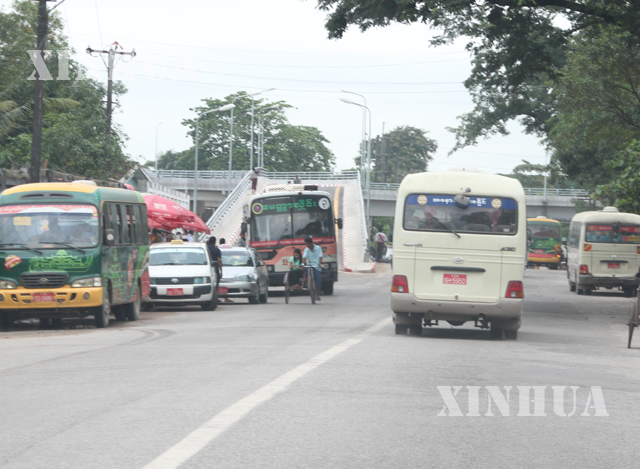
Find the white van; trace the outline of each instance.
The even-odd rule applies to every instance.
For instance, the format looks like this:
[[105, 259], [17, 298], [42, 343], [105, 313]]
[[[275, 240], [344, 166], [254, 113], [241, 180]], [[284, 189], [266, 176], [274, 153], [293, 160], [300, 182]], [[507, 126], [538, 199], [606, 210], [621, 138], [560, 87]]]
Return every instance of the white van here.
[[579, 294], [591, 294], [592, 290], [602, 287], [609, 288], [619, 288], [628, 296], [634, 296], [640, 282], [638, 275], [640, 267], [640, 215], [619, 212], [616, 207], [606, 207], [601, 211], [594, 211], [578, 213], [571, 220], [568, 242], [567, 271], [570, 291], [575, 291]]
[[422, 334], [422, 326], [434, 326], [442, 319], [455, 327], [474, 320], [476, 327], [490, 328], [492, 338], [501, 338], [504, 332], [506, 339], [516, 339], [521, 320], [523, 305], [523, 277], [527, 254], [526, 208], [524, 191], [518, 180], [501, 176], [483, 174], [475, 170], [464, 169], [456, 171], [420, 173], [406, 176], [399, 187], [394, 224], [394, 273], [391, 292], [391, 306], [397, 334]]

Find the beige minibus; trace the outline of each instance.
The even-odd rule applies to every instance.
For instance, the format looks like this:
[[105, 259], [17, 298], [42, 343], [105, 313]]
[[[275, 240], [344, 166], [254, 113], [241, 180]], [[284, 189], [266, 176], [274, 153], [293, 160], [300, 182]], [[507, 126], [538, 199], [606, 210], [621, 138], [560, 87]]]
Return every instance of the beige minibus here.
[[601, 211], [594, 211], [578, 213], [571, 220], [568, 240], [567, 271], [570, 291], [575, 291], [579, 294], [591, 294], [592, 290], [602, 288], [620, 288], [626, 296], [634, 296], [640, 282], [638, 275], [640, 267], [640, 215], [619, 212], [616, 207], [606, 207]]
[[422, 327], [436, 325], [442, 320], [456, 327], [472, 320], [477, 328], [490, 329], [492, 338], [517, 339], [517, 332], [520, 327], [523, 305], [523, 278], [527, 255], [526, 207], [524, 191], [518, 180], [501, 176], [485, 174], [469, 168], [444, 172], [426, 172], [407, 176], [401, 183], [396, 204], [394, 227], [394, 257], [391, 302], [396, 334], [422, 334]]

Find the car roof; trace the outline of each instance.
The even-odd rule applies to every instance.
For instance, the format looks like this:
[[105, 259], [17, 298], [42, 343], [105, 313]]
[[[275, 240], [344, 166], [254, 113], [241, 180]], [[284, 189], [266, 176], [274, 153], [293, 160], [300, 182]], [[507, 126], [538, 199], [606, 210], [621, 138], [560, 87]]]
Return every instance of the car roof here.
[[223, 252], [242, 253], [250, 252], [252, 249], [248, 247], [232, 247], [228, 248], [221, 248], [222, 253]]
[[204, 249], [206, 244], [199, 242], [184, 242], [180, 244], [178, 243], [175, 244], [168, 242], [164, 243], [158, 243], [150, 245], [151, 249], [174, 248], [180, 247], [199, 248]]

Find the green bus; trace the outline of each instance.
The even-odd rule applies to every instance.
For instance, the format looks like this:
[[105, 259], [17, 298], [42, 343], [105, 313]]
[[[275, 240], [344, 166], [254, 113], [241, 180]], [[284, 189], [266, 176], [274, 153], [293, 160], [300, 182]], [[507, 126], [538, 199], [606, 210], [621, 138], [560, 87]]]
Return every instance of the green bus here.
[[40, 183], [20, 185], [4, 191], [0, 196], [0, 323], [6, 329], [17, 319], [38, 318], [44, 324], [60, 324], [63, 318], [81, 318], [93, 316], [96, 328], [108, 327], [111, 314], [118, 320], [136, 321], [139, 316], [142, 297], [149, 295], [149, 240], [146, 204], [138, 192], [123, 189], [99, 187], [88, 180], [69, 183]]
[[557, 270], [561, 264], [562, 257], [561, 240], [560, 233], [561, 225], [559, 221], [553, 219], [549, 219], [543, 216], [536, 217], [527, 219], [527, 227], [529, 240], [528, 253], [528, 267], [541, 266], [546, 266], [550, 269]]

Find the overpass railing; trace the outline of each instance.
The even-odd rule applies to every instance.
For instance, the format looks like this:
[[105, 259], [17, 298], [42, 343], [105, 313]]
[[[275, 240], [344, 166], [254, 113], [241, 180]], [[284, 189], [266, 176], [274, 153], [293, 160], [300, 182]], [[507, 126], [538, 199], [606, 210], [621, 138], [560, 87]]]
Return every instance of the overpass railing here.
[[307, 180], [352, 180], [358, 178], [358, 171], [344, 171], [335, 173], [322, 171], [294, 172], [274, 172], [262, 171], [260, 174], [270, 179], [283, 180], [289, 180], [293, 181], [297, 175], [301, 180], [303, 184]]
[[[568, 189], [546, 188], [546, 196], [553, 196], [576, 197], [589, 197], [590, 195], [589, 191], [582, 189]], [[545, 188], [524, 188], [525, 195], [534, 196], [545, 196]]]
[[151, 194], [155, 194], [163, 197], [173, 201], [177, 203], [181, 206], [188, 209], [190, 208], [190, 202], [191, 198], [186, 192], [179, 191], [166, 187], [154, 182], [149, 181], [147, 184], [147, 193]]
[[[154, 178], [186, 178], [191, 179], [196, 177], [196, 171], [192, 170], [152, 170], [146, 169], [149, 175]], [[198, 171], [198, 179], [228, 179], [230, 174], [229, 171], [218, 171], [209, 170], [205, 171]], [[242, 179], [249, 172], [244, 170], [235, 170], [231, 172], [231, 179]]]

